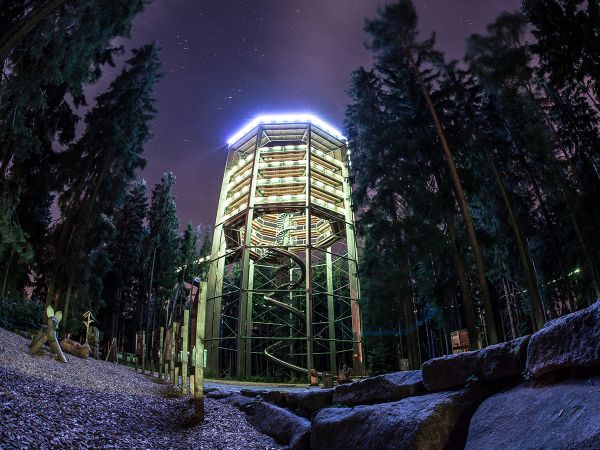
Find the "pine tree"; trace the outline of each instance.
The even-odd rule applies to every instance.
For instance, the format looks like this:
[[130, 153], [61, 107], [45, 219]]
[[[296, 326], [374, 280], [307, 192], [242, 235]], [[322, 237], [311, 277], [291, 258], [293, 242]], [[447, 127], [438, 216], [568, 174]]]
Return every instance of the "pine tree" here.
[[[365, 237], [364, 252], [361, 263], [362, 293], [365, 304], [365, 333], [367, 337], [367, 345], [379, 345], [383, 340], [389, 349], [385, 364], [399, 366], [395, 352], [395, 342], [406, 349], [411, 368], [416, 368], [420, 365], [417, 334], [418, 330], [412, 313], [413, 305], [409, 276], [406, 266], [406, 248], [400, 223], [405, 213], [402, 195], [406, 193], [405, 188], [412, 184], [411, 175], [420, 176], [408, 166], [412, 163], [401, 157], [402, 144], [412, 149], [405, 137], [398, 133], [399, 127], [392, 125], [400, 117], [391, 117], [384, 106], [387, 99], [381, 88], [381, 83], [375, 73], [360, 69], [354, 73], [351, 94], [354, 103], [347, 109], [346, 126], [348, 131], [349, 145], [352, 149], [356, 167], [360, 168], [355, 175], [355, 205], [360, 212], [359, 233]], [[409, 174], [407, 179], [398, 178], [398, 173]], [[369, 340], [368, 335], [380, 336]]]
[[[199, 251], [199, 258], [210, 258], [211, 256], [213, 237], [213, 230], [211, 226], [207, 226], [202, 240], [202, 244]], [[205, 281], [210, 266], [206, 260], [199, 268], [198, 276]]]
[[0, 2], [0, 29], [4, 31], [0, 35], [0, 58], [2, 58], [28, 33], [39, 23], [50, 15], [66, 1], [64, 0], [54, 0], [45, 2], [37, 0], [26, 1], [10, 3], [5, 5]]
[[600, 102], [600, 69], [597, 64], [600, 57], [600, 29], [598, 25], [600, 21], [600, 7], [597, 0], [524, 0], [523, 5], [524, 11], [533, 27], [532, 33], [536, 40], [532, 49], [539, 58], [539, 62], [542, 73], [546, 76], [549, 83], [559, 90], [578, 84], [589, 90], [589, 99], [597, 109]]
[[148, 195], [145, 180], [133, 184], [128, 192], [124, 205], [115, 213], [115, 238], [109, 246], [109, 254], [112, 262], [111, 269], [106, 275], [103, 283], [106, 303], [99, 317], [101, 323], [110, 324], [110, 338], [117, 337], [120, 330], [126, 326], [128, 327], [127, 337], [131, 337], [135, 334], [134, 312], [143, 301], [142, 294], [143, 271], [139, 269], [143, 264], [143, 244], [146, 238], [148, 231], [145, 225], [148, 209]]
[[120, 49], [111, 47], [113, 37], [128, 35], [133, 17], [142, 10], [144, 1], [115, 2], [111, 0], [49, 1], [28, 0], [23, 2], [3, 2], [0, 7], [2, 72], [0, 76], [0, 172], [1, 194], [9, 203], [16, 223], [28, 237], [34, 256], [31, 261], [12, 258], [10, 266], [7, 260], [0, 260], [0, 266], [7, 266], [11, 273], [22, 273], [12, 284], [23, 285], [30, 270], [41, 273], [52, 263], [45, 258], [49, 253], [46, 244], [50, 223], [50, 208], [54, 199], [54, 191], [62, 189], [62, 169], [59, 154], [73, 141], [78, 117], [76, 109], [85, 104], [84, 86], [97, 80], [101, 74], [100, 65], [112, 62], [112, 56]]
[[77, 280], [86, 274], [96, 274], [101, 277], [102, 272], [95, 272], [87, 256], [92, 250], [101, 248], [104, 242], [110, 242], [114, 234], [114, 226], [110, 220], [116, 208], [121, 206], [129, 184], [133, 180], [136, 170], [146, 163], [141, 157], [144, 143], [150, 138], [149, 123], [154, 114], [153, 87], [158, 78], [159, 62], [157, 50], [152, 44], [133, 51], [133, 57], [127, 61], [127, 66], [111, 85], [108, 91], [96, 98], [96, 105], [86, 116], [86, 132], [63, 156], [69, 169], [64, 174], [68, 186], [58, 199], [63, 218], [55, 233], [56, 238], [54, 251], [56, 258], [51, 277], [47, 303], [52, 303], [56, 297], [61, 300], [66, 323], [72, 291], [75, 286], [85, 293], [87, 285]]
[[[189, 308], [193, 301], [191, 297], [193, 290], [194, 279], [198, 276], [199, 267], [197, 262], [199, 257], [199, 250], [198, 246], [200, 235], [200, 227], [194, 228], [190, 221], [180, 238], [179, 271], [181, 286], [179, 290], [181, 296], [187, 299], [185, 302]], [[186, 284], [190, 286], [189, 293], [184, 292]]]
[[[573, 265], [572, 259], [583, 255], [583, 266], [587, 268], [592, 285], [598, 286], [597, 267], [593, 234], [589, 220], [593, 220], [594, 211], [578, 212], [579, 205], [587, 203], [598, 189], [598, 184], [591, 172], [580, 169], [592, 166], [588, 163], [575, 160], [567, 155], [584, 142], [582, 151], [573, 153], [581, 156], [599, 143], [593, 115], [581, 103], [576, 125], [568, 126], [555, 114], [556, 100], [547, 98], [548, 84], [537, 76], [529, 49], [522, 41], [527, 23], [521, 14], [504, 14], [488, 27], [488, 36], [473, 36], [469, 41], [467, 59], [483, 94], [483, 107], [489, 129], [498, 129], [497, 134], [489, 136], [490, 142], [509, 142], [501, 158], [513, 167], [505, 169], [506, 174], [520, 175], [512, 184], [516, 186], [520, 185], [523, 192], [530, 193], [530, 210], [538, 209], [544, 221], [538, 226], [547, 231], [547, 242], [539, 241], [548, 250], [544, 253], [552, 255], [547, 267], [541, 266], [545, 272], [555, 272], [546, 279], [560, 278], [564, 287], [563, 294], [568, 300], [572, 287], [568, 279], [568, 265]], [[566, 249], [577, 247], [580, 251], [572, 256]], [[563, 231], [573, 229], [575, 239], [570, 238]]]
[[10, 277], [11, 271], [15, 266], [12, 263], [13, 259], [19, 258], [24, 261], [28, 261], [33, 257], [33, 253], [28, 241], [28, 237], [22, 230], [13, 220], [14, 215], [11, 209], [11, 204], [4, 199], [0, 197], [0, 259], [7, 261], [0, 279], [0, 298], [5, 298], [11, 294], [16, 297], [17, 293], [14, 286], [9, 285], [9, 281], [15, 277]]
[[526, 0], [523, 9], [532, 27], [532, 33], [536, 40], [531, 46], [531, 51], [538, 61], [537, 74], [537, 84], [546, 97], [545, 118], [557, 146], [556, 151], [561, 155], [559, 165], [567, 165], [559, 170], [555, 169], [561, 178], [560, 192], [568, 214], [568, 227], [573, 230], [579, 251], [578, 266], [584, 269], [583, 274], [592, 284], [593, 288], [582, 295], [589, 299], [600, 294], [600, 249], [598, 245], [596, 226], [599, 219], [596, 208], [590, 208], [600, 194], [600, 137], [598, 124], [600, 109], [600, 71], [598, 63], [600, 56], [600, 27], [600, 9], [597, 0], [578, 1], [566, 0]]
[[169, 315], [169, 306], [173, 307], [178, 297], [176, 288], [177, 280], [177, 268], [180, 261], [180, 242], [178, 234], [179, 224], [173, 192], [176, 177], [171, 173], [164, 173], [160, 183], [155, 186], [152, 192], [152, 199], [148, 217], [149, 232], [145, 245], [145, 265], [148, 275], [146, 279], [148, 284], [146, 313], [145, 318], [147, 331], [150, 332], [161, 319], [163, 312]]
[[372, 47], [376, 54], [376, 66], [387, 80], [390, 87], [413, 103], [414, 109], [425, 109], [430, 115], [429, 123], [433, 122], [433, 130], [438, 140], [434, 145], [443, 150], [443, 157], [447, 166], [447, 177], [451, 181], [456, 199], [461, 212], [478, 275], [480, 291], [484, 301], [486, 327], [488, 342], [492, 344], [498, 342], [494, 308], [485, 271], [479, 243], [458, 170], [443, 127], [442, 120], [434, 101], [432, 80], [438, 75], [427, 66], [437, 67], [442, 61], [442, 56], [433, 49], [433, 39], [421, 42], [416, 41], [417, 16], [411, 0], [401, 0], [396, 4], [385, 7], [379, 14], [379, 19], [368, 22], [367, 29], [373, 37]]

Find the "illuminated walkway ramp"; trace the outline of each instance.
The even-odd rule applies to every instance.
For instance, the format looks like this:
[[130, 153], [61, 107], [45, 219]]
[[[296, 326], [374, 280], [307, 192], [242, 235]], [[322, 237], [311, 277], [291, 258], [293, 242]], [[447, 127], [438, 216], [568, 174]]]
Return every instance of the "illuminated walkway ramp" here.
[[228, 141], [228, 154], [217, 214], [208, 278], [206, 325], [207, 372], [213, 376], [269, 377], [283, 380], [307, 376], [311, 370], [336, 372], [342, 364], [353, 365], [356, 374], [362, 373], [363, 361], [357, 268], [357, 258], [348, 169], [350, 157], [343, 135], [311, 115], [258, 117]]

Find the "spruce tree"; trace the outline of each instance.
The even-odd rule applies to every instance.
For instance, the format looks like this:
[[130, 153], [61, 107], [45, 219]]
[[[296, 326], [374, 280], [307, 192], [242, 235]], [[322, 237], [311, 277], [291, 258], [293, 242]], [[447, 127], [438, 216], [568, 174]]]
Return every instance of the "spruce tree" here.
[[175, 176], [171, 173], [164, 173], [159, 184], [154, 187], [148, 217], [149, 232], [145, 244], [145, 263], [147, 288], [147, 303], [145, 317], [141, 316], [146, 321], [146, 329], [149, 333], [158, 322], [162, 321], [163, 312], [168, 315], [176, 301], [177, 268], [180, 261], [180, 242], [178, 234], [179, 224], [173, 190], [175, 182]]
[[[367, 29], [372, 35], [377, 69], [368, 76], [358, 72], [354, 79], [352, 90], [354, 103], [348, 110], [348, 133], [356, 164], [361, 169], [356, 175], [358, 193], [356, 203], [361, 223], [375, 220], [380, 213], [394, 222], [395, 245], [401, 253], [385, 267], [397, 267], [396, 279], [405, 278], [405, 288], [398, 287], [398, 292], [412, 291], [412, 296], [404, 298], [405, 329], [410, 330], [416, 318], [417, 328], [407, 347], [413, 368], [418, 354], [423, 354], [423, 339], [418, 338], [421, 324], [431, 342], [430, 313], [439, 317], [439, 332], [445, 334], [450, 326], [465, 326], [469, 331], [471, 346], [476, 347], [479, 340], [478, 318], [484, 319], [489, 343], [497, 341], [495, 313], [488, 284], [487, 274], [483, 269], [483, 254], [475, 231], [471, 212], [465, 203], [463, 181], [458, 176], [454, 155], [449, 152], [452, 141], [460, 149], [465, 138], [455, 131], [452, 120], [446, 117], [445, 92], [439, 88], [442, 79], [443, 57], [434, 50], [432, 39], [420, 42], [415, 39], [416, 15], [411, 3], [403, 1], [381, 10], [379, 19], [368, 22]], [[443, 292], [448, 283], [459, 283], [462, 314], [456, 315], [457, 310], [450, 307], [456, 298]], [[480, 292], [486, 314], [478, 314], [471, 295]], [[468, 262], [463, 257], [464, 249], [459, 248], [466, 239], [473, 251]], [[473, 265], [478, 276], [479, 286], [473, 285], [469, 273]], [[430, 356], [442, 350], [432, 342], [428, 349]], [[389, 204], [377, 214], [374, 204]], [[466, 237], [457, 227], [464, 227]], [[370, 91], [378, 91], [375, 95], [365, 94]], [[450, 124], [444, 129], [442, 121]], [[420, 314], [426, 318], [421, 323]]]
[[[433, 125], [433, 131], [437, 141], [433, 140], [431, 145], [440, 148], [443, 152], [443, 160], [447, 167], [441, 171], [451, 183], [457, 203], [460, 209], [479, 279], [479, 287], [484, 305], [487, 337], [490, 344], [498, 343], [498, 336], [493, 303], [490, 292], [479, 242], [460, 176], [444, 128], [441, 115], [436, 106], [433, 92], [435, 84], [434, 79], [439, 76], [434, 69], [443, 62], [442, 55], [435, 51], [433, 38], [421, 42], [417, 40], [417, 16], [411, 0], [402, 0], [397, 3], [383, 8], [379, 13], [379, 18], [367, 23], [367, 29], [373, 38], [372, 47], [375, 53], [376, 67], [386, 80], [391, 90], [410, 102], [415, 110], [426, 110], [429, 115], [429, 123]], [[433, 160], [440, 158], [433, 156]]]
[[109, 246], [109, 254], [112, 262], [111, 269], [106, 275], [104, 281], [104, 296], [106, 303], [99, 318], [106, 325], [110, 324], [110, 337], [118, 337], [120, 329], [127, 327], [126, 337], [131, 338], [135, 332], [134, 313], [143, 300], [142, 296], [143, 270], [139, 270], [143, 263], [143, 244], [146, 238], [148, 231], [145, 224], [148, 210], [148, 195], [145, 180], [133, 184], [130, 188], [123, 206], [114, 214], [115, 238]]
[[52, 264], [48, 257], [47, 239], [50, 226], [50, 209], [55, 197], [54, 191], [61, 190], [63, 185], [60, 152], [64, 151], [75, 137], [75, 126], [79, 120], [77, 109], [86, 104], [83, 87], [96, 81], [101, 76], [101, 65], [112, 61], [112, 56], [120, 50], [111, 46], [111, 39], [128, 35], [133, 17], [142, 10], [144, 1], [115, 2], [111, 0], [49, 1], [28, 0], [24, 2], [3, 2], [0, 6], [0, 36], [2, 71], [0, 78], [0, 172], [1, 194], [10, 204], [14, 220], [27, 236], [35, 257], [28, 261], [19, 258], [0, 260], [0, 267], [8, 266], [9, 271], [23, 274], [13, 283], [19, 285], [25, 283], [30, 270], [40, 273]]
[[82, 274], [94, 270], [89, 264], [88, 254], [114, 237], [114, 227], [110, 218], [124, 200], [128, 186], [134, 178], [136, 170], [144, 166], [145, 160], [141, 157], [144, 143], [150, 138], [149, 123], [154, 114], [153, 86], [159, 77], [159, 62], [157, 49], [151, 44], [134, 51], [122, 72], [111, 84], [109, 90], [96, 99], [96, 106], [85, 116], [86, 129], [81, 138], [62, 155], [68, 168], [63, 175], [67, 186], [58, 199], [63, 219], [55, 231], [55, 263], [52, 270], [47, 303], [60, 299], [66, 319], [72, 290], [76, 287], [86, 293], [88, 286], [78, 280]]

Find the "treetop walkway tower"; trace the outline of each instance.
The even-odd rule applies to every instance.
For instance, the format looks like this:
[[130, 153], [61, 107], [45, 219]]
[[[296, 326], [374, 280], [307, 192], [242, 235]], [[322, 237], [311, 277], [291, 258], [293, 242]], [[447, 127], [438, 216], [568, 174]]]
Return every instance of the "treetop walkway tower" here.
[[284, 379], [307, 375], [311, 370], [336, 372], [344, 363], [353, 367], [356, 374], [362, 373], [364, 356], [362, 346], [356, 245], [348, 168], [351, 158], [345, 139], [339, 132], [315, 117], [300, 114], [296, 116], [262, 116], [247, 125], [228, 141], [228, 154], [218, 208], [208, 275], [206, 322], [207, 373], [213, 376], [265, 376]]

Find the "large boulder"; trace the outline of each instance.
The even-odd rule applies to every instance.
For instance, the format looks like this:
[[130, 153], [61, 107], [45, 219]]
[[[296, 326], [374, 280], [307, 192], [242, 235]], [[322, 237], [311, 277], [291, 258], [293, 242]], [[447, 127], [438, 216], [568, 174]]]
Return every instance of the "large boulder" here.
[[255, 406], [253, 421], [254, 426], [260, 431], [274, 438], [283, 444], [288, 446], [292, 450], [304, 450], [309, 448], [310, 440], [311, 425], [309, 420], [305, 418], [297, 416], [288, 410], [266, 402], [258, 402]]
[[426, 361], [422, 366], [423, 384], [428, 391], [438, 391], [463, 387], [470, 378], [481, 382], [492, 382], [519, 377], [524, 370], [528, 343], [531, 336], [526, 336], [511, 341], [489, 346], [484, 349], [444, 356]]
[[261, 399], [267, 402], [275, 404], [279, 406], [285, 407], [287, 405], [286, 400], [286, 394], [280, 391], [273, 390], [261, 393]]
[[532, 335], [527, 356], [527, 370], [535, 377], [560, 369], [575, 367], [582, 367], [586, 368], [600, 366], [600, 300], [587, 308], [548, 322], [545, 327]]
[[229, 391], [218, 390], [214, 390], [209, 392], [208, 392], [204, 395], [208, 398], [215, 399], [222, 399], [227, 397], [231, 395], [233, 393]]
[[311, 448], [316, 450], [345, 449], [375, 449], [379, 450], [390, 449], [419, 449], [462, 448], [466, 439], [470, 418], [480, 403], [489, 393], [487, 388], [473, 387], [460, 391], [442, 392], [406, 398], [399, 401], [373, 405], [362, 405], [351, 408], [328, 408], [320, 410], [315, 416], [311, 433]]
[[496, 394], [484, 401], [472, 418], [466, 448], [474, 450], [489, 449], [600, 449], [600, 376], [591, 378], [565, 381], [552, 385], [538, 385], [531, 383], [520, 385], [508, 391]]
[[287, 403], [290, 408], [300, 408], [310, 412], [314, 412], [332, 404], [333, 389], [312, 389], [310, 390], [296, 391], [288, 392], [286, 396]]
[[257, 397], [267, 392], [266, 390], [254, 389], [241, 389], [240, 392], [241, 395], [249, 397]]
[[259, 398], [270, 403], [276, 404], [283, 407], [287, 407], [286, 397], [286, 393], [276, 390], [247, 389], [241, 389], [240, 394], [247, 397]]
[[251, 414], [254, 410], [256, 399], [250, 397], [244, 396], [238, 393], [230, 393], [232, 394], [225, 397], [220, 400], [221, 402], [229, 404], [236, 407], [242, 411]]
[[333, 404], [352, 406], [360, 404], [370, 404], [397, 401], [410, 396], [419, 395], [425, 392], [423, 385], [421, 371], [404, 371], [371, 377], [347, 384], [340, 385], [335, 388], [332, 400]]

